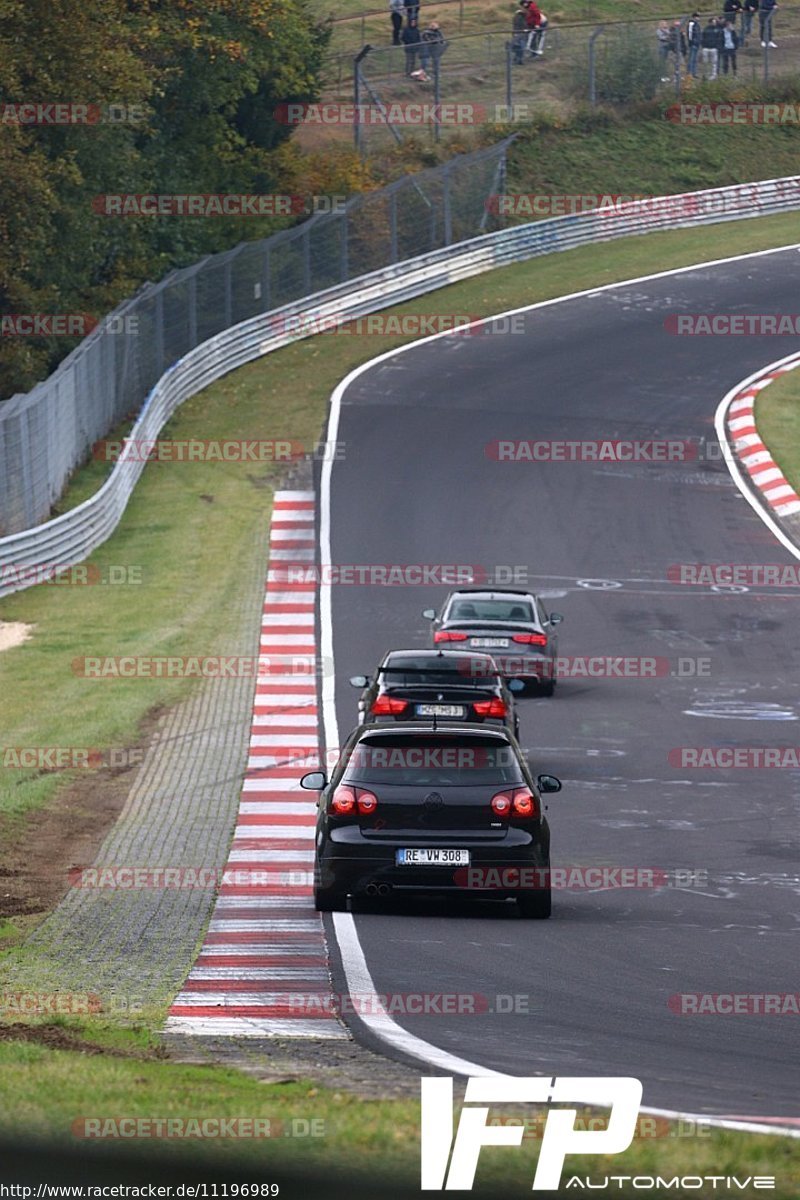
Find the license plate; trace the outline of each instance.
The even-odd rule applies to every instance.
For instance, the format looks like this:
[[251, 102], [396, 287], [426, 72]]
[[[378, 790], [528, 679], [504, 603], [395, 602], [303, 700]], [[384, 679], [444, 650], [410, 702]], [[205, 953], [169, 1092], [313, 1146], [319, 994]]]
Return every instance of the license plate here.
[[416, 705], [416, 715], [419, 717], [431, 717], [435, 716], [455, 718], [463, 718], [465, 714], [465, 709], [463, 705], [433, 704], [420, 704]]
[[397, 849], [396, 858], [397, 865], [426, 865], [449, 866], [465, 866], [470, 864], [470, 852], [465, 849], [423, 848]]
[[508, 648], [510, 641], [506, 638], [472, 638], [471, 643], [473, 647], [490, 649], [491, 648]]

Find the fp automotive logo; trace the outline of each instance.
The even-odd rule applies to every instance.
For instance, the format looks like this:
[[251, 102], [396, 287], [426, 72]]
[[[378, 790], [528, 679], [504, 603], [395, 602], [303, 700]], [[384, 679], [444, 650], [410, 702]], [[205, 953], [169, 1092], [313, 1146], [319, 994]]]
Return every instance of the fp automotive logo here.
[[487, 1125], [489, 1105], [499, 1103], [529, 1103], [548, 1104], [574, 1102], [611, 1108], [607, 1128], [600, 1130], [579, 1130], [574, 1127], [577, 1110], [571, 1107], [548, 1112], [532, 1189], [536, 1191], [556, 1191], [559, 1187], [565, 1156], [579, 1154], [616, 1154], [628, 1149], [634, 1137], [642, 1094], [642, 1082], [631, 1077], [529, 1077], [490, 1076], [469, 1078], [455, 1138], [453, 1134], [453, 1078], [421, 1078], [421, 1190], [472, 1190], [482, 1146], [520, 1146], [524, 1131], [522, 1125]]

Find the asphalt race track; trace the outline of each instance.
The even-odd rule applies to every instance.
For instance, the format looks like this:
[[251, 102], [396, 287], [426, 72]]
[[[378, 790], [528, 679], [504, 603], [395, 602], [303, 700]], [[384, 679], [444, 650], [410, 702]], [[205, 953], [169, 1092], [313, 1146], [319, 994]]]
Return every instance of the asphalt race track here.
[[[690, 887], [556, 891], [551, 921], [523, 921], [512, 905], [401, 902], [355, 915], [357, 931], [378, 992], [478, 993], [494, 1009], [516, 995], [518, 1012], [395, 1017], [404, 1028], [453, 1054], [511, 1074], [633, 1075], [643, 1080], [645, 1105], [705, 1113], [798, 1117], [797, 1015], [681, 1015], [669, 998], [679, 994], [796, 992], [800, 906], [800, 771], [688, 769], [669, 765], [669, 751], [678, 747], [800, 744], [798, 592], [763, 587], [736, 594], [670, 582], [667, 568], [680, 563], [790, 563], [794, 561], [740, 496], [720, 458], [668, 463], [497, 462], [484, 453], [495, 439], [714, 439], [713, 414], [725, 392], [756, 369], [800, 348], [797, 337], [674, 336], [664, 328], [670, 313], [797, 313], [799, 252], [792, 249], [601, 292], [527, 313], [524, 333], [448, 336], [387, 359], [353, 381], [345, 393], [338, 436], [346, 456], [333, 467], [331, 490], [332, 563], [525, 565], [531, 581], [563, 615], [560, 655], [666, 656], [672, 673], [654, 678], [579, 678], [561, 681], [556, 698], [521, 700], [521, 741], [536, 768], [561, 776], [565, 790], [549, 800], [554, 866], [600, 864], [702, 871]], [[333, 627], [339, 732], [343, 739], [355, 721], [357, 695], [347, 677], [372, 668], [386, 648], [429, 644], [421, 609], [444, 599], [445, 587], [333, 587]], [[678, 660], [704, 661], [705, 676], [678, 675]]]

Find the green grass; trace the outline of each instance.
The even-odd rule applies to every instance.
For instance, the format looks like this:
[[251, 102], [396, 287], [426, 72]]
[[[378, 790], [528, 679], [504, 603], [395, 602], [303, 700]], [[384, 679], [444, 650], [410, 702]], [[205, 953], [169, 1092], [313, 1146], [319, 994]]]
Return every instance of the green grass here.
[[[99, 1043], [97, 1028], [74, 1022], [70, 1032], [87, 1038], [87, 1052], [51, 1048], [31, 1041], [0, 1042], [0, 1136], [43, 1139], [91, 1154], [96, 1149], [146, 1156], [157, 1152], [197, 1169], [212, 1165], [238, 1171], [291, 1167], [308, 1172], [356, 1172], [364, 1187], [371, 1183], [376, 1197], [391, 1186], [417, 1188], [420, 1115], [417, 1100], [365, 1100], [296, 1078], [279, 1083], [258, 1080], [229, 1068], [177, 1064], [154, 1057], [147, 1042], [133, 1033], [126, 1047], [114, 1040], [115, 1055], [92, 1052]], [[562, 1182], [571, 1175], [645, 1174], [775, 1174], [777, 1187], [768, 1194], [781, 1200], [797, 1197], [800, 1180], [800, 1152], [796, 1141], [703, 1130], [704, 1136], [680, 1137], [642, 1119], [641, 1133], [627, 1152], [611, 1157], [568, 1158]], [[76, 1136], [75, 1123], [86, 1117], [266, 1118], [272, 1122], [270, 1138], [193, 1140], [139, 1138], [113, 1142], [106, 1139], [85, 1140]], [[475, 1191], [488, 1196], [502, 1184], [504, 1192], [530, 1188], [541, 1138], [528, 1137], [519, 1148], [489, 1148], [482, 1151]], [[531, 1110], [510, 1108], [503, 1113], [530, 1120]], [[684, 1193], [704, 1198], [719, 1194], [709, 1187]], [[313, 1136], [294, 1136], [315, 1120]], [[643, 1193], [614, 1187], [614, 1195], [629, 1196]]]
[[[787, 479], [796, 489], [800, 488], [800, 378], [797, 371], [792, 371], [774, 381], [757, 396], [755, 408], [756, 419], [760, 435]], [[782, 339], [775, 339], [780, 343], [771, 357], [776, 360], [786, 352], [782, 346]]]

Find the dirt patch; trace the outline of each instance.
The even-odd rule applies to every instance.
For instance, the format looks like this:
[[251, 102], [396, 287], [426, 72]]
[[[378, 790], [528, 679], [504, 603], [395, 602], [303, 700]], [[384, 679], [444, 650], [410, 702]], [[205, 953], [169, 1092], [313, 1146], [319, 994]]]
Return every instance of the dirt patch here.
[[0, 652], [10, 649], [22, 644], [31, 638], [34, 626], [19, 622], [0, 622]]
[[[87, 866], [93, 862], [108, 832], [124, 807], [134, 774], [140, 765], [136, 764], [122, 767], [101, 767], [66, 781], [50, 804], [2, 830], [2, 862], [0, 866], [0, 918], [24, 918], [16, 923], [19, 934], [26, 933], [56, 906], [68, 889], [68, 872], [73, 868]], [[142, 723], [137, 743], [129, 749], [143, 752], [135, 758], [142, 758], [164, 713], [163, 707], [151, 711]]]
[[100, 1055], [118, 1058], [141, 1060], [162, 1060], [167, 1057], [164, 1047], [158, 1047], [151, 1051], [127, 1051], [121, 1048], [105, 1046], [83, 1040], [74, 1036], [62, 1026], [49, 1024], [30, 1024], [23, 1022], [16, 1022], [11, 1024], [0, 1024], [0, 1041], [25, 1041], [43, 1045], [50, 1049], [78, 1052], [91, 1056]]

